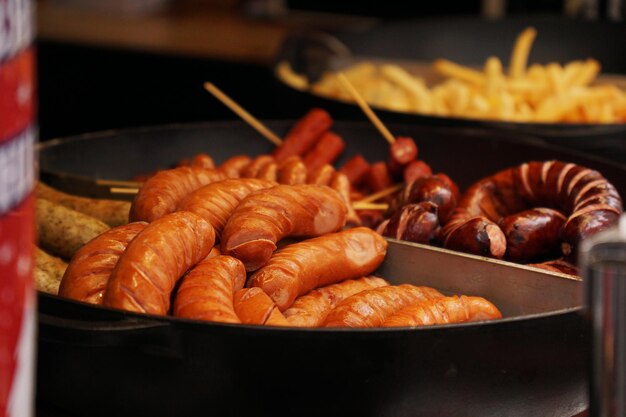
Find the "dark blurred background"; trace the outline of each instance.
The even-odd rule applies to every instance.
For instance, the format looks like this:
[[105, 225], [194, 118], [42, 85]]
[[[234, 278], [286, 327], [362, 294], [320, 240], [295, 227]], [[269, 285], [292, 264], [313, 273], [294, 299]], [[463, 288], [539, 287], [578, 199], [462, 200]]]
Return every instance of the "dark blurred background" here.
[[[234, 118], [233, 114], [202, 89], [202, 82], [211, 80], [261, 119], [299, 118], [311, 105], [292, 94], [273, 77], [272, 67], [286, 37], [294, 32], [323, 30], [336, 34], [355, 48], [381, 55], [403, 54], [416, 59], [430, 59], [442, 56], [479, 63], [483, 58], [464, 45], [463, 38], [474, 34], [480, 46], [504, 55], [512, 46], [517, 28], [544, 18], [544, 32], [539, 28], [538, 46], [545, 42], [547, 53], [579, 46], [599, 59], [612, 72], [624, 72], [626, 54], [617, 56], [611, 48], [603, 52], [596, 45], [610, 46], [620, 40], [594, 39], [590, 44], [584, 34], [563, 43], [556, 35], [565, 36], [575, 22], [622, 28], [624, 5], [621, 0], [592, 1], [578, 0], [482, 0], [421, 2], [389, 1], [233, 0], [39, 0], [38, 5], [38, 62], [40, 139], [45, 140], [84, 132], [136, 126]], [[492, 28], [483, 34], [475, 24], [483, 21]], [[509, 18], [516, 22], [509, 31]], [[493, 34], [502, 32], [502, 39]], [[565, 22], [561, 28], [556, 22]]]

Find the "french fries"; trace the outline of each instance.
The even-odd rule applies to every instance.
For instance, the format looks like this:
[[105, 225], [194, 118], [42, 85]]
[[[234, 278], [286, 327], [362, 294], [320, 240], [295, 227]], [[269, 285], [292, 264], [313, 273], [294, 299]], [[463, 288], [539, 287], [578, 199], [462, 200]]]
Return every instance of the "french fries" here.
[[[537, 33], [534, 28], [527, 28], [519, 34], [511, 54], [508, 68], [503, 68], [501, 60], [494, 56], [487, 59], [482, 70], [468, 67], [443, 59], [436, 60], [433, 64], [434, 71], [445, 78], [441, 81], [429, 87], [423, 79], [412, 74], [401, 66], [387, 63], [379, 65], [366, 61], [358, 63], [343, 71], [350, 82], [370, 106], [396, 111], [440, 116], [485, 119], [516, 122], [613, 124], [626, 122], [626, 92], [615, 85], [596, 81], [602, 67], [596, 60], [590, 59], [573, 61], [563, 65], [555, 62], [528, 65], [529, 54]], [[295, 87], [319, 95], [347, 101], [354, 100], [338, 81], [336, 72], [328, 72], [317, 82], [311, 85], [305, 80], [298, 78]], [[295, 79], [284, 64], [280, 69], [284, 80]]]

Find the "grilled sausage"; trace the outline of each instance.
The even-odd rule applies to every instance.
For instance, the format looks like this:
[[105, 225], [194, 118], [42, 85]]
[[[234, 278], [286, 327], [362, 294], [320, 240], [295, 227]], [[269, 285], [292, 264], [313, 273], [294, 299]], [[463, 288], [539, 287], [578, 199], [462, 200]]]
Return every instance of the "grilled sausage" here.
[[304, 156], [303, 161], [308, 171], [312, 171], [317, 169], [326, 164], [332, 164], [341, 154], [344, 150], [346, 145], [342, 138], [338, 135], [332, 132], [325, 132], [319, 139], [310, 151]]
[[198, 215], [208, 221], [214, 228], [217, 240], [219, 240], [223, 229], [227, 221], [235, 209], [243, 199], [251, 193], [260, 190], [270, 188], [277, 184], [273, 182], [258, 179], [244, 178], [238, 179], [228, 179], [212, 183], [196, 190], [183, 199], [177, 207], [177, 211], [190, 211]]
[[212, 158], [207, 154], [203, 153], [198, 153], [191, 161], [189, 166], [201, 168], [213, 169], [215, 168], [215, 164]]
[[242, 260], [248, 271], [253, 271], [264, 265], [276, 249], [276, 243], [286, 236], [307, 237], [317, 236], [339, 230], [345, 223], [347, 208], [345, 203], [337, 192], [328, 187], [310, 185], [292, 186], [280, 185], [269, 189], [254, 192], [241, 201], [228, 220], [222, 234], [221, 251], [226, 255], [230, 255]]
[[361, 184], [370, 169], [370, 165], [361, 154], [357, 154], [345, 163], [340, 170], [342, 172], [347, 175], [348, 178], [353, 186], [357, 186]]
[[429, 165], [423, 161], [417, 160], [418, 161], [413, 161], [408, 164], [404, 168], [403, 176], [405, 184], [409, 184], [419, 179], [424, 177], [428, 177], [432, 175], [432, 171]]
[[248, 286], [260, 287], [272, 298], [282, 312], [291, 306], [296, 298], [316, 288], [345, 280], [364, 276], [373, 272], [383, 261], [386, 253], [387, 243], [380, 235], [370, 229], [359, 227], [289, 245], [274, 254], [267, 264], [251, 276], [248, 282]]
[[274, 158], [269, 155], [260, 155], [251, 160], [251, 162], [242, 170], [241, 175], [242, 178], [257, 178], [261, 170], [267, 165], [274, 163]]
[[173, 169], [161, 171], [146, 181], [137, 194], [131, 206], [130, 217], [130, 222], [141, 221], [151, 222], [169, 213], [173, 212], [184, 197], [203, 186], [226, 178], [224, 172], [208, 169], [189, 167], [181, 167]]
[[353, 227], [361, 225], [361, 221], [359, 217], [352, 206], [352, 203], [350, 198], [351, 190], [351, 186], [349, 180], [345, 174], [341, 172], [336, 171], [333, 175], [329, 184], [328, 185], [333, 189], [338, 192], [346, 204], [347, 210], [346, 222], [349, 226]]
[[175, 285], [185, 272], [207, 256], [213, 247], [215, 234], [210, 224], [194, 213], [181, 211], [168, 214], [152, 222], [131, 241], [121, 256], [110, 277], [104, 296], [103, 305], [130, 311], [164, 315], [170, 310], [170, 296]]
[[[575, 247], [581, 240], [616, 223], [622, 211], [622, 201], [614, 187], [598, 172], [575, 164], [555, 161], [525, 163], [499, 172], [476, 183], [469, 189], [459, 204], [451, 222], [456, 223], [454, 228], [444, 227], [444, 233], [459, 229], [464, 221], [468, 222], [477, 216], [481, 216], [491, 222], [497, 222], [503, 217], [537, 206], [555, 208], [566, 215], [567, 219], [561, 230], [561, 247], [564, 255], [575, 254]], [[457, 249], [472, 252], [471, 247], [460, 245]]]
[[317, 327], [321, 325], [330, 311], [334, 309], [338, 303], [351, 296], [365, 290], [390, 285], [385, 279], [374, 277], [366, 277], [356, 280], [348, 280], [316, 289], [296, 299], [292, 306], [283, 313], [290, 325], [298, 327]]
[[429, 325], [437, 325], [453, 323], [459, 323], [497, 319], [503, 316], [496, 306], [487, 300], [481, 297], [457, 296], [451, 297], [443, 297], [423, 301], [407, 306], [388, 317], [382, 324], [383, 327], [409, 327]]
[[431, 202], [435, 204], [437, 208], [438, 217], [441, 224], [445, 224], [449, 219], [456, 206], [456, 198], [453, 192], [443, 180], [435, 176], [429, 176], [420, 178], [407, 185], [396, 199], [392, 205], [396, 207], [401, 207], [406, 204], [425, 202]]
[[397, 176], [402, 176], [405, 167], [417, 158], [418, 154], [418, 148], [412, 138], [406, 137], [397, 137], [395, 142], [390, 145], [390, 149], [388, 161], [388, 166], [391, 173]]
[[397, 311], [409, 305], [417, 302], [443, 296], [436, 290], [429, 287], [419, 287], [407, 284], [396, 286], [386, 286], [364, 291], [347, 298], [337, 305], [328, 315], [324, 323], [324, 327], [346, 327], [359, 328], [380, 326], [387, 318]]
[[291, 156], [296, 155], [302, 156], [312, 147], [315, 142], [323, 133], [331, 128], [332, 124], [332, 117], [325, 111], [318, 108], [313, 108], [297, 122], [293, 128], [287, 133], [282, 144], [276, 148], [273, 155], [277, 162], [281, 162], [285, 159]]
[[313, 171], [309, 171], [307, 177], [307, 184], [322, 185], [329, 185], [336, 171], [330, 164], [326, 164], [321, 167]]
[[371, 165], [370, 169], [365, 178], [365, 182], [372, 192], [376, 192], [388, 188], [393, 184], [393, 180], [388, 169], [386, 164], [383, 162], [377, 162]]
[[246, 278], [246, 272], [242, 263], [237, 259], [227, 256], [215, 256], [210, 258], [206, 258], [190, 270], [183, 278], [176, 294], [173, 311], [175, 316], [192, 319], [228, 323], [241, 323], [235, 312], [233, 302], [234, 293], [243, 288]]
[[300, 185], [306, 183], [307, 175], [307, 169], [299, 156], [291, 156], [282, 161], [278, 170], [278, 181], [280, 184], [291, 185]]
[[71, 195], [57, 190], [40, 182], [36, 186], [36, 193], [37, 197], [42, 198], [54, 203], [59, 204], [97, 219], [112, 227], [127, 223], [131, 204], [127, 201], [88, 198]]
[[506, 257], [512, 261], [519, 262], [529, 262], [534, 259], [551, 254], [559, 251], [560, 232], [566, 220], [565, 216], [559, 212], [555, 210], [547, 208], [534, 208], [536, 209], [527, 210], [505, 217], [500, 220], [499, 224], [506, 238], [507, 242]]
[[38, 245], [47, 252], [69, 259], [84, 245], [93, 238], [109, 229], [108, 225], [92, 217], [66, 207], [38, 197], [36, 204], [36, 219], [37, 237]]
[[238, 155], [228, 159], [220, 165], [218, 169], [222, 172], [229, 178], [240, 178], [244, 169], [249, 165], [252, 160], [249, 156], [243, 155]]
[[103, 295], [110, 276], [119, 258], [133, 238], [146, 227], [147, 223], [143, 222], [136, 222], [114, 228], [103, 233], [93, 239], [77, 251], [64, 274], [59, 290], [59, 295], [68, 298], [83, 302], [94, 304], [102, 304]]
[[256, 178], [264, 180], [272, 181], [273, 182], [277, 182], [278, 178], [278, 165], [273, 162], [263, 166], [259, 171]]
[[235, 311], [243, 324], [248, 324], [274, 326], [288, 326], [289, 324], [284, 316], [277, 307], [270, 297], [257, 287], [245, 288], [240, 290], [235, 293], [233, 302]]
[[440, 230], [440, 225], [438, 219], [438, 215], [437, 206], [430, 202], [422, 202], [417, 204], [409, 204], [405, 205], [394, 213], [387, 223], [382, 232], [383, 236], [390, 237], [396, 239], [409, 241], [417, 243], [430, 244], [435, 242]]

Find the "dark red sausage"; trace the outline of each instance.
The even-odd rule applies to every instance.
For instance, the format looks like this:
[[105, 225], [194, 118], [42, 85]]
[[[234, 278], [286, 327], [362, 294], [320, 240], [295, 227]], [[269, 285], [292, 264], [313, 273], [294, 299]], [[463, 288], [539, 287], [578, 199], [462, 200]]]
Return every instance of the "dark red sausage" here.
[[404, 167], [416, 159], [418, 155], [418, 148], [412, 138], [406, 137], [397, 137], [395, 142], [390, 145], [390, 150], [388, 162], [388, 166], [393, 175], [402, 176], [404, 169]]
[[332, 164], [341, 154], [345, 148], [345, 143], [340, 136], [332, 132], [325, 132], [312, 149], [307, 153], [303, 159], [303, 162], [309, 171], [315, 170], [326, 164]]
[[507, 244], [506, 257], [514, 262], [527, 262], [557, 252], [559, 248], [560, 234], [561, 229], [566, 220], [565, 216], [561, 213], [555, 210], [547, 208], [537, 208], [510, 215], [500, 220], [499, 225], [506, 236]]
[[388, 169], [387, 165], [383, 162], [378, 162], [371, 165], [370, 169], [366, 176], [366, 182], [371, 191], [374, 192], [380, 191], [389, 187], [393, 184], [393, 180]]
[[353, 186], [358, 186], [364, 179], [370, 169], [370, 165], [361, 154], [357, 154], [345, 163], [340, 170], [342, 172], [347, 176]]
[[437, 214], [437, 206], [430, 202], [422, 202], [417, 204], [407, 204], [393, 214], [382, 233], [385, 236], [397, 239], [426, 244], [433, 244], [439, 233], [440, 226]]
[[273, 155], [277, 162], [281, 162], [289, 156], [305, 154], [314, 144], [318, 137], [331, 128], [332, 124], [332, 117], [325, 111], [318, 108], [312, 109], [296, 123], [296, 125], [287, 133], [282, 144], [274, 151]]
[[404, 181], [407, 185], [418, 179], [423, 177], [427, 177], [432, 175], [432, 171], [429, 165], [424, 162], [420, 160], [410, 162], [404, 169]]

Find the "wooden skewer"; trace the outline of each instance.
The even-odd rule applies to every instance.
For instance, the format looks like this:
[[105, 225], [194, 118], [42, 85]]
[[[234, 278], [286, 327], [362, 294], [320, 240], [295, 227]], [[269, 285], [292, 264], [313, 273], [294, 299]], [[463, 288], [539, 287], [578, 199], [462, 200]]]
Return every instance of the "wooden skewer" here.
[[108, 190], [113, 194], [136, 194], [139, 192], [139, 188], [124, 188], [116, 187], [112, 187]]
[[143, 183], [142, 182], [130, 181], [116, 180], [100, 179], [96, 179], [96, 183], [97, 185], [108, 186], [120, 187], [137, 188], [141, 187]]
[[240, 117], [264, 137], [277, 146], [282, 145], [282, 139], [270, 130], [262, 123], [229, 97], [213, 84], [209, 82], [204, 82], [204, 88]]
[[370, 203], [392, 194], [400, 190], [404, 187], [404, 183], [400, 183], [382, 190], [378, 192], [372, 194], [362, 199], [355, 202], [355, 204], [362, 203]]
[[390, 205], [382, 203], [380, 204], [375, 203], [361, 202], [360, 201], [352, 204], [353, 208], [356, 210], [379, 210], [383, 211], [388, 209]]
[[395, 143], [395, 138], [378, 117], [367, 103], [350, 82], [346, 76], [341, 72], [338, 74], [338, 78], [344, 87], [352, 96], [356, 102], [360, 107], [366, 115], [379, 131], [387, 141], [391, 144]]

